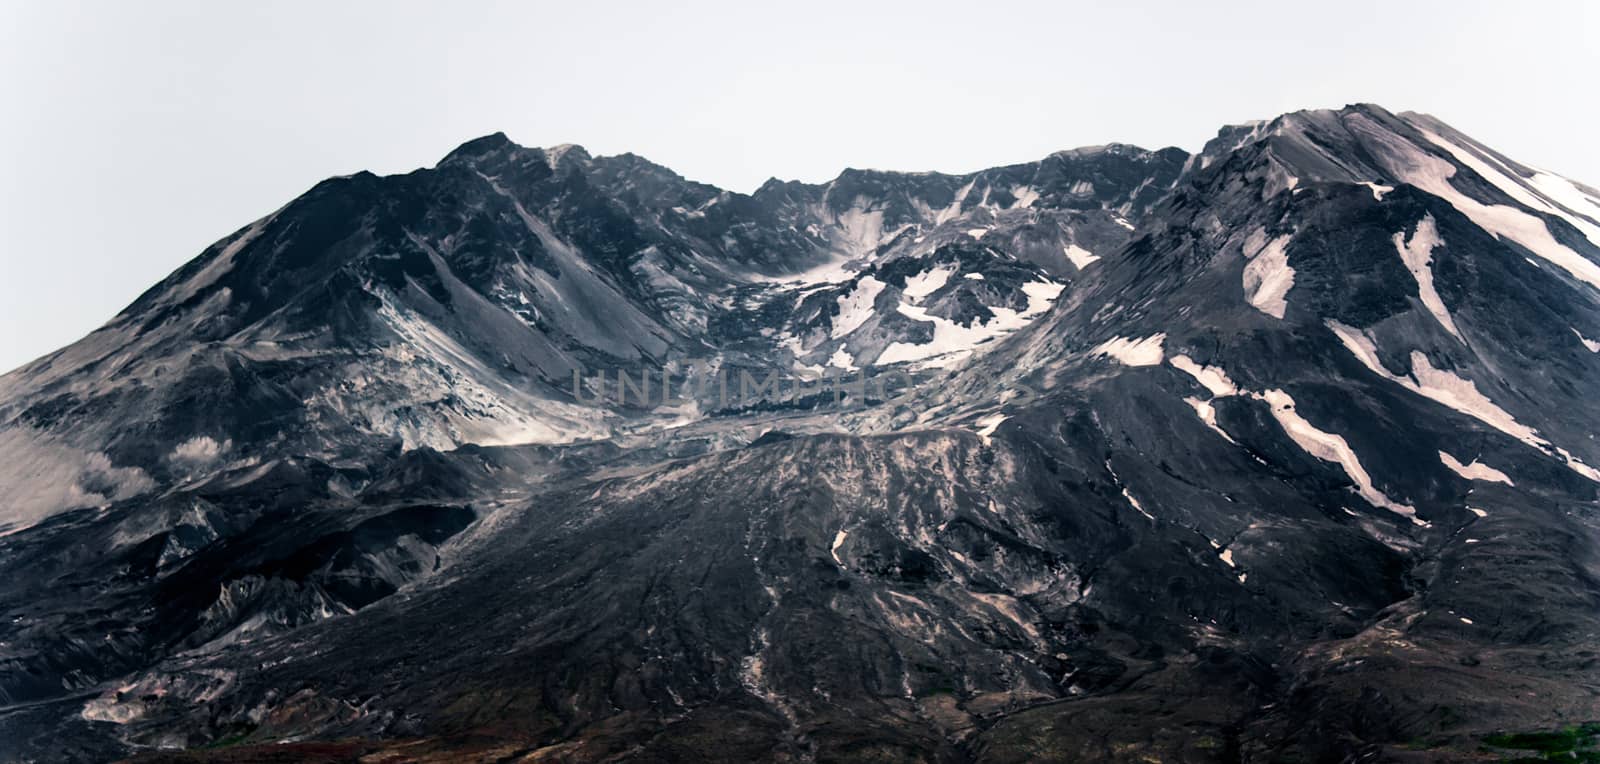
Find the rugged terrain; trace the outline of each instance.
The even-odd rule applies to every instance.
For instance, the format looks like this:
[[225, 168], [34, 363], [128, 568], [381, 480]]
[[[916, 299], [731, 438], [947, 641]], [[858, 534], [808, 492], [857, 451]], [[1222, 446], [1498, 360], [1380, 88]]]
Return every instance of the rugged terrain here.
[[1600, 719], [1600, 407], [1600, 191], [1512, 161], [1431, 117], [1360, 105], [1225, 128], [1199, 154], [1110, 144], [965, 175], [848, 170], [824, 186], [771, 180], [749, 196], [694, 183], [639, 157], [520, 147], [499, 134], [466, 143], [429, 170], [331, 179], [208, 249], [87, 338], [0, 379], [0, 760], [357, 761], [1494, 761], [1538, 751], [1588, 750]]

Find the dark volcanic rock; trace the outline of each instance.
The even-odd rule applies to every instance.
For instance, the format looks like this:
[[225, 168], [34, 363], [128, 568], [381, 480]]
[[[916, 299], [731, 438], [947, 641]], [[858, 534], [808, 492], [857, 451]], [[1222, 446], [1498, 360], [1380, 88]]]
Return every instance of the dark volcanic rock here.
[[1600, 358], [1600, 192], [1513, 162], [1429, 117], [1360, 105], [1224, 129], [1198, 156], [1112, 144], [961, 176], [849, 170], [823, 186], [773, 180], [747, 196], [693, 182], [637, 156], [594, 157], [580, 147], [522, 148], [499, 133], [466, 143], [429, 170], [331, 179], [205, 251], [92, 335], [0, 379], [0, 761], [1328, 761], [1484, 759], [1530, 741], [1588, 746], [1579, 723], [1599, 720], [1596, 389]]

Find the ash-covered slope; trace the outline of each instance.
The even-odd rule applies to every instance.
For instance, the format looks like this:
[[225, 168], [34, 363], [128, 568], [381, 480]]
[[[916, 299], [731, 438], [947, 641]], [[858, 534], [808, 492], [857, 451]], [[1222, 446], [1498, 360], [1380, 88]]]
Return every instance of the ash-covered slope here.
[[[699, 405], [611, 406], [575, 397], [574, 374], [732, 366], [812, 375], [864, 367], [897, 341], [903, 358], [963, 354], [1040, 316], [1057, 289], [1076, 272], [1063, 247], [1115, 249], [1174, 179], [1187, 155], [1119, 147], [1061, 153], [1039, 162], [960, 176], [849, 171], [823, 187], [773, 181], [749, 197], [693, 183], [634, 156], [592, 158], [580, 148], [527, 149], [498, 134], [466, 143], [431, 169], [383, 178], [364, 173], [330, 180], [208, 249], [86, 339], [0, 378], [0, 478], [12, 491], [0, 528], [19, 529], [54, 513], [151, 495], [167, 486], [275, 458], [308, 456], [333, 463], [362, 465], [386, 450], [595, 440], [700, 417]], [[950, 276], [958, 266], [966, 277], [929, 300], [930, 272]], [[892, 309], [905, 293], [933, 318], [904, 317]]]
[[[0, 736], [15, 758], [96, 760], [165, 746], [205, 758], [722, 761], [1455, 760], [1485, 755], [1515, 734], [1600, 720], [1592, 649], [1600, 634], [1595, 464], [1600, 193], [1510, 161], [1431, 118], [1361, 105], [1225, 129], [1197, 156], [1110, 146], [962, 176], [849, 171], [825, 186], [770, 182], [749, 197], [690, 182], [634, 156], [592, 158], [579, 148], [523, 149], [496, 135], [464, 145], [431, 171], [331, 181], [205, 254], [90, 339], [6, 377], [5, 433], [35, 458], [100, 456], [85, 469], [67, 496], [15, 510], [0, 544]], [[697, 363], [791, 373], [903, 370], [917, 384], [886, 401], [718, 408], [708, 400], [645, 408], [574, 399], [562, 385], [571, 370]]]

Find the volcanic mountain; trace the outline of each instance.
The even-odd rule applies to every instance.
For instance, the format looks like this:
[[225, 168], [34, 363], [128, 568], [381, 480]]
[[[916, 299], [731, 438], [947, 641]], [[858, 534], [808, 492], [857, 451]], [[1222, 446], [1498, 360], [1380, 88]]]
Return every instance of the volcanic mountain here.
[[1493, 760], [1532, 750], [1588, 752], [1600, 727], [1600, 442], [1600, 191], [1512, 160], [1429, 116], [1357, 105], [1224, 128], [1199, 154], [1111, 144], [963, 175], [848, 170], [826, 185], [771, 180], [748, 196], [693, 182], [637, 156], [594, 157], [580, 147], [524, 148], [497, 134], [465, 143], [429, 170], [330, 179], [209, 248], [83, 340], [0, 378], [0, 758], [21, 761], [1256, 761]]

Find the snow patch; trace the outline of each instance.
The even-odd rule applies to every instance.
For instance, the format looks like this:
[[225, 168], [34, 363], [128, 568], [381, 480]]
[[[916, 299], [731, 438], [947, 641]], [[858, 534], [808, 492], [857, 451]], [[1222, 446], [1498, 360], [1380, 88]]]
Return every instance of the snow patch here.
[[[1533, 191], [1524, 186], [1520, 175], [1489, 155], [1486, 159], [1431, 132], [1422, 131], [1430, 141], [1446, 149], [1459, 161], [1490, 182], [1519, 203], [1529, 208], [1559, 217], [1574, 226], [1593, 244], [1600, 245], [1600, 226], [1563, 208], [1567, 203], [1554, 204], [1548, 195], [1541, 193], [1547, 188], [1571, 202], [1593, 202], [1568, 184], [1560, 183], [1558, 176], [1539, 174], [1534, 177], [1541, 180]], [[1561, 185], [1566, 185], [1570, 191], [1561, 191]], [[1576, 209], [1582, 209], [1581, 203]]]
[[958, 359], [981, 344], [1013, 332], [1028, 325], [1035, 318], [1047, 310], [1065, 286], [1047, 281], [1025, 283], [1022, 288], [1029, 301], [1027, 309], [1020, 313], [1009, 308], [991, 307], [994, 316], [987, 323], [964, 326], [945, 318], [929, 314], [924, 308], [904, 301], [896, 308], [899, 313], [915, 320], [934, 324], [934, 337], [929, 343], [915, 344], [898, 342], [890, 344], [873, 363], [881, 365], [941, 358], [941, 366]]
[[1130, 493], [1128, 489], [1124, 486], [1121, 492], [1128, 503], [1137, 511], [1152, 522], [1156, 521], [1155, 517], [1143, 508], [1139, 501]]
[[978, 419], [976, 423], [978, 426], [976, 432], [986, 444], [991, 442], [991, 437], [1001, 423], [1002, 423], [1009, 417], [1004, 414], [997, 413]]
[[1592, 218], [1600, 216], [1600, 200], [1583, 191], [1579, 186], [1563, 177], [1547, 172], [1536, 172], [1528, 181], [1541, 194], [1552, 202], [1577, 214]]
[[1286, 309], [1286, 295], [1293, 286], [1295, 271], [1288, 265], [1286, 247], [1292, 237], [1288, 233], [1266, 242], [1264, 229], [1257, 229], [1246, 241], [1245, 254], [1249, 261], [1243, 272], [1243, 286], [1249, 303], [1260, 311], [1279, 319], [1283, 319]]
[[1385, 195], [1393, 191], [1395, 187], [1379, 184], [1371, 181], [1359, 184], [1366, 187], [1370, 190], [1377, 201], [1382, 201]]
[[872, 276], [863, 276], [850, 293], [837, 299], [839, 313], [833, 320], [831, 336], [837, 339], [853, 332], [874, 315], [874, 301], [886, 285]]
[[1481, 463], [1475, 460], [1468, 464], [1463, 464], [1449, 453], [1442, 450], [1438, 452], [1441, 462], [1448, 468], [1462, 477], [1471, 480], [1503, 483], [1509, 486], [1514, 486], [1513, 482], [1505, 473]]
[[1128, 366], [1150, 366], [1160, 364], [1164, 357], [1163, 343], [1166, 337], [1165, 333], [1159, 333], [1138, 340], [1116, 337], [1097, 346], [1090, 353], [1094, 355], [1111, 357]]
[[1269, 405], [1270, 412], [1291, 439], [1305, 451], [1318, 459], [1340, 465], [1356, 485], [1357, 493], [1369, 503], [1404, 516], [1420, 526], [1427, 524], [1418, 518], [1413, 507], [1393, 500], [1378, 490], [1353, 450], [1342, 436], [1318, 429], [1296, 412], [1295, 403], [1289, 394], [1279, 389], [1268, 390], [1259, 397]]
[[1222, 397], [1238, 394], [1238, 388], [1223, 370], [1217, 367], [1202, 366], [1183, 354], [1173, 355], [1169, 362], [1176, 368], [1190, 375], [1211, 392], [1213, 396]]
[[1029, 207], [1040, 198], [1040, 194], [1038, 190], [1030, 186], [1015, 186], [1010, 190], [1016, 201], [1013, 208], [1024, 209]]
[[835, 563], [841, 567], [846, 567], [839, 556], [838, 551], [845, 542], [849, 534], [843, 527], [836, 532], [830, 547], [830, 553]]
[[959, 216], [965, 201], [974, 186], [976, 179], [970, 181], [957, 191], [951, 203], [944, 208], [932, 214], [932, 221], [935, 226], [941, 225]]
[[1418, 283], [1420, 298], [1424, 305], [1441, 325], [1458, 339], [1463, 339], [1451, 316], [1434, 286], [1431, 253], [1441, 243], [1434, 218], [1430, 212], [1419, 222], [1409, 240], [1405, 239], [1403, 231], [1394, 234], [1393, 241], [1401, 258]]
[[1184, 397], [1184, 401], [1193, 408], [1197, 415], [1205, 425], [1230, 443], [1237, 442], [1221, 428], [1217, 421], [1215, 409], [1211, 402], [1192, 397]]
[[919, 302], [924, 298], [943, 287], [957, 270], [954, 266], [940, 266], [907, 278], [902, 293], [914, 302]]
[[814, 267], [794, 274], [778, 277], [771, 277], [758, 275], [751, 277], [753, 281], [778, 284], [783, 289], [801, 289], [823, 284], [833, 284], [848, 281], [856, 272], [849, 267], [852, 258], [845, 256], [838, 256]]
[[1358, 360], [1375, 374], [1481, 422], [1541, 451], [1548, 452], [1553, 449], [1572, 471], [1600, 483], [1600, 472], [1579, 460], [1565, 449], [1556, 447], [1540, 436], [1535, 429], [1522, 424], [1478, 390], [1475, 383], [1446, 370], [1433, 368], [1426, 355], [1418, 351], [1411, 352], [1411, 376], [1402, 377], [1391, 374], [1379, 362], [1375, 343], [1365, 332], [1330, 320], [1327, 325]]
[[1075, 244], [1069, 244], [1064, 247], [1064, 251], [1067, 257], [1075, 267], [1081, 269], [1101, 258], [1089, 251]]
[[[1600, 264], [1594, 263], [1555, 239], [1544, 220], [1514, 206], [1482, 203], [1457, 190], [1450, 182], [1457, 172], [1455, 165], [1393, 135], [1380, 126], [1372, 125], [1365, 130], [1385, 151], [1391, 174], [1398, 180], [1445, 200], [1480, 227], [1498, 237], [1514, 241], [1540, 258], [1567, 271], [1575, 278], [1600, 289]], [[1600, 246], [1600, 234], [1593, 225], [1538, 202], [1524, 190], [1514, 192], [1509, 189], [1516, 184], [1466, 151], [1447, 140], [1424, 129], [1421, 134], [1431, 143], [1443, 149], [1515, 199], [1532, 207], [1563, 216], [1595, 243]]]
[[1573, 328], [1573, 332], [1584, 346], [1592, 353], [1600, 353], [1600, 342], [1595, 341], [1588, 339], [1575, 328]]
[[1595, 482], [1600, 482], [1600, 471], [1580, 461], [1570, 453], [1567, 449], [1556, 447], [1555, 450], [1562, 458], [1566, 460], [1568, 467], [1579, 474]]
[[[1184, 354], [1178, 354], [1171, 357], [1168, 362], [1175, 368], [1188, 374], [1208, 390], [1214, 398], [1224, 398], [1240, 394], [1239, 388], [1220, 367], [1202, 366]], [[1184, 401], [1191, 407], [1206, 426], [1231, 443], [1237, 443], [1217, 422], [1215, 407], [1211, 402], [1192, 397], [1185, 397]]]
[[1425, 355], [1418, 350], [1411, 353], [1412, 370], [1410, 377], [1399, 377], [1388, 372], [1379, 361], [1375, 343], [1366, 333], [1330, 320], [1328, 324], [1348, 350], [1370, 370], [1383, 377], [1459, 412], [1467, 415], [1541, 450], [1549, 444], [1533, 429], [1519, 423], [1507, 412], [1495, 404], [1478, 390], [1475, 383], [1448, 371], [1433, 368]]

